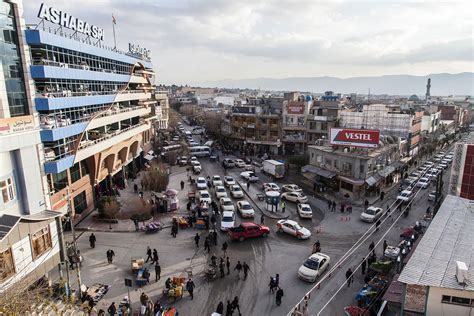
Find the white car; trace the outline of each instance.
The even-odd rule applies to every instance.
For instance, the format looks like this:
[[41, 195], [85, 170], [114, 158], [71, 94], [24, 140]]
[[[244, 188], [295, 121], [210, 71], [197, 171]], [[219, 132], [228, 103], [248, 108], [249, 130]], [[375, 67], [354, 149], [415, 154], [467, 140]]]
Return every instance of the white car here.
[[230, 187], [233, 185], [237, 184], [236, 183], [233, 177], [231, 176], [225, 176], [224, 178], [224, 182], [225, 186]]
[[436, 191], [433, 191], [429, 193], [428, 197], [428, 201], [435, 201], [436, 197]]
[[235, 166], [240, 167], [238, 168], [243, 168], [245, 166], [245, 162], [241, 159], [235, 159], [234, 162]]
[[298, 203], [305, 203], [308, 201], [308, 197], [302, 193], [300, 192], [286, 192], [282, 194], [281, 197], [282, 200], [286, 200]]
[[222, 197], [227, 197], [227, 192], [224, 186], [216, 186], [215, 189], [215, 195], [217, 199], [224, 198]]
[[196, 181], [196, 185], [198, 190], [203, 190], [207, 189], [207, 183], [204, 177], [198, 177]]
[[226, 231], [230, 228], [234, 227], [235, 225], [235, 215], [234, 211], [225, 211], [221, 213], [221, 221], [220, 228], [222, 231]]
[[312, 210], [310, 205], [308, 204], [303, 204], [299, 203], [297, 206], [297, 211], [300, 218], [312, 218], [313, 216]]
[[416, 183], [416, 187], [421, 187], [419, 188], [425, 189], [429, 187], [430, 183], [430, 178], [426, 177], [423, 177]]
[[278, 221], [276, 225], [279, 232], [284, 232], [294, 236], [298, 238], [299, 239], [307, 239], [311, 237], [311, 232], [297, 223], [296, 221], [283, 219]]
[[251, 182], [255, 182], [259, 180], [259, 179], [253, 171], [247, 171], [243, 172], [239, 175], [248, 181]]
[[287, 185], [282, 185], [281, 189], [285, 192], [302, 192], [302, 190], [298, 185], [294, 184], [285, 184]]
[[277, 184], [273, 183], [263, 183], [263, 187], [264, 191], [275, 191], [280, 192], [281, 189], [280, 188]]
[[222, 186], [223, 184], [221, 177], [218, 175], [214, 175], [212, 178], [212, 183], [214, 187], [218, 186]]
[[322, 273], [328, 268], [330, 261], [330, 257], [322, 253], [315, 253], [310, 256], [303, 264], [298, 271], [298, 276], [299, 278], [308, 282], [315, 282]]
[[230, 192], [233, 198], [243, 198], [243, 192], [240, 186], [236, 184], [235, 184], [230, 187]]
[[381, 217], [383, 213], [383, 209], [378, 207], [371, 206], [361, 213], [360, 218], [362, 221], [372, 223], [376, 221]]
[[210, 204], [212, 202], [210, 194], [207, 190], [202, 190], [198, 192], [198, 198], [199, 202], [205, 202]]
[[254, 217], [255, 213], [254, 209], [253, 208], [248, 201], [244, 200], [237, 202], [237, 208], [240, 213], [242, 217], [246, 218], [250, 218]]
[[221, 208], [222, 211], [235, 211], [235, 206], [231, 199], [227, 197], [224, 197], [219, 200], [219, 201]]
[[412, 199], [413, 195], [413, 192], [410, 190], [404, 190], [397, 196], [397, 200], [400, 200], [404, 202], [408, 202]]
[[444, 169], [448, 168], [448, 164], [441, 162], [441, 164], [440, 162], [438, 166], [442, 167]]
[[196, 156], [192, 156], [192, 158], [191, 156], [189, 160], [190, 162], [191, 165], [193, 161], [199, 162]]

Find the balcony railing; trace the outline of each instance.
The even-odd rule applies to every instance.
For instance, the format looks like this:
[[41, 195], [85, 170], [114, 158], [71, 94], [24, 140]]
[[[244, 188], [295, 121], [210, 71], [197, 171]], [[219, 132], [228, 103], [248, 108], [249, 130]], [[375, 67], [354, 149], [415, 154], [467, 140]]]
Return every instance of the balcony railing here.
[[85, 140], [81, 141], [79, 148], [79, 150], [85, 149], [86, 148], [104, 141], [121, 134], [125, 132], [143, 125], [147, 125], [147, 123], [145, 122], [139, 122], [138, 124], [130, 126], [126, 128], [109, 133], [100, 138], [98, 138], [94, 140]]
[[74, 92], [70, 90], [61, 90], [63, 91], [41, 92], [36, 92], [35, 97], [38, 98], [53, 98], [72, 97], [85, 96], [108, 95], [113, 95], [115, 94], [120, 95], [125, 94], [144, 93], [140, 90], [130, 90], [122, 91], [118, 92], [118, 90], [96, 91], [80, 91]]

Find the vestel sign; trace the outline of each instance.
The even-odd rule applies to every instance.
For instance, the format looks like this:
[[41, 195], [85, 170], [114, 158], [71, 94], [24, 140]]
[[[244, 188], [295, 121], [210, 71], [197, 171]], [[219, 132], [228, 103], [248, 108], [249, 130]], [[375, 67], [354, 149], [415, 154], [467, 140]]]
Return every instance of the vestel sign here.
[[334, 145], [348, 146], [359, 147], [372, 148], [376, 148], [378, 145], [380, 137], [380, 130], [351, 129], [343, 128], [332, 128], [330, 132], [330, 143]]

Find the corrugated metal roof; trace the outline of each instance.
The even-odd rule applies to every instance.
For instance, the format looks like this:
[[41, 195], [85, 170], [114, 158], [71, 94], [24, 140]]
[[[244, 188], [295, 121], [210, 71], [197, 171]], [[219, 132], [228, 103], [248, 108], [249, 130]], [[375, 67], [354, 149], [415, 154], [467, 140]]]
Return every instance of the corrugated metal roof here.
[[[404, 283], [464, 290], [474, 291], [474, 209], [470, 200], [450, 195], [448, 195], [416, 248], [414, 253], [399, 277], [399, 281]], [[461, 261], [467, 264], [469, 275], [470, 282], [464, 285], [458, 283], [455, 275], [456, 271], [456, 261]]]

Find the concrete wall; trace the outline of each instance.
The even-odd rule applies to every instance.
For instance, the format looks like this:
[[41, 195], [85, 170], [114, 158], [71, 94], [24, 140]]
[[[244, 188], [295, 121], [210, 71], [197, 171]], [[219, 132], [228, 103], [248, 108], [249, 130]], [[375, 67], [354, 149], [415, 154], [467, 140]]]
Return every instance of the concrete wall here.
[[442, 303], [442, 295], [454, 296], [458, 297], [474, 299], [474, 291], [465, 291], [434, 287], [429, 288], [426, 310], [426, 315], [435, 316], [455, 315], [458, 316], [468, 316], [472, 315], [472, 307], [461, 305]]

